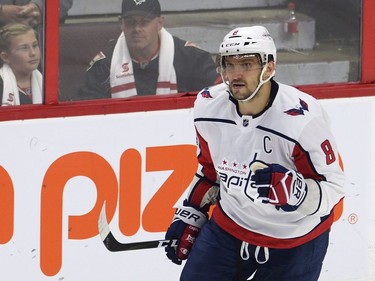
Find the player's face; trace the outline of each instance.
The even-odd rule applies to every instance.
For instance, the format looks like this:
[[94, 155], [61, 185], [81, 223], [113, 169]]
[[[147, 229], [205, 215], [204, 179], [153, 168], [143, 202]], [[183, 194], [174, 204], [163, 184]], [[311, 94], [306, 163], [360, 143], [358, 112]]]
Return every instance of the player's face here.
[[10, 43], [10, 47], [8, 51], [0, 53], [4, 62], [8, 64], [16, 75], [27, 75], [37, 68], [40, 62], [41, 53], [36, 36], [34, 32], [31, 30], [23, 34], [12, 37]]
[[127, 45], [129, 49], [133, 51], [140, 50], [147, 51], [148, 48], [152, 48], [155, 44], [159, 44], [159, 37], [158, 33], [163, 26], [164, 22], [164, 17], [156, 17], [152, 19], [146, 17], [140, 16], [128, 16], [120, 20], [122, 30], [126, 36]]
[[262, 67], [258, 56], [254, 55], [248, 55], [244, 56], [229, 56], [224, 58], [223, 68], [223, 72], [225, 79], [229, 82], [229, 87], [233, 96], [238, 100], [243, 100], [249, 97], [254, 91], [257, 87], [259, 83], [259, 78], [261, 73]]

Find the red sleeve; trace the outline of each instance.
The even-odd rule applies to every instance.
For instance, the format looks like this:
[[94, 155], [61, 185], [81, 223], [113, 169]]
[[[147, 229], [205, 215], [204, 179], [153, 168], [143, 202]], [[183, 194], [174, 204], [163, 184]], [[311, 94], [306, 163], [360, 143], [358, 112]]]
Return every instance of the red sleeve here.
[[198, 151], [198, 169], [191, 186], [188, 198], [189, 203], [195, 206], [202, 208], [208, 209], [210, 205], [207, 201], [207, 195], [212, 187], [218, 187], [219, 185], [217, 182], [217, 176], [211, 156], [208, 144], [197, 131]]

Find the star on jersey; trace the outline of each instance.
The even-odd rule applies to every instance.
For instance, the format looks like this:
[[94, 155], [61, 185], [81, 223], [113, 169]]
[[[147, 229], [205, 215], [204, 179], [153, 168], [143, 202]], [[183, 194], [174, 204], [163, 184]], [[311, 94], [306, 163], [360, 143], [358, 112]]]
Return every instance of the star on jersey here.
[[301, 99], [300, 100], [300, 104], [298, 105], [294, 108], [288, 110], [283, 112], [285, 113], [292, 116], [303, 115], [305, 111], [309, 111], [307, 103]]

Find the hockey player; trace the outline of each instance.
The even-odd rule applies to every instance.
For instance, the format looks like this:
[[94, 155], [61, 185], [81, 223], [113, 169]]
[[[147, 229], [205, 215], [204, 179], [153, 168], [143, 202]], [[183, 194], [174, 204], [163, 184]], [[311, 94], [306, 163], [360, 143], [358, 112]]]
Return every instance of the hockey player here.
[[[227, 34], [220, 46], [220, 69], [224, 83], [201, 90], [194, 105], [194, 121], [197, 133], [199, 166], [186, 199], [176, 211], [173, 221], [166, 234], [166, 239], [179, 239], [178, 247], [166, 247], [167, 257], [178, 265], [187, 258], [180, 281], [211, 281], [248, 280], [274, 281], [317, 281], [328, 246], [330, 228], [333, 222], [333, 209], [344, 197], [344, 175], [340, 166], [337, 146], [329, 126], [327, 115], [317, 100], [293, 87], [274, 81], [276, 65], [276, 47], [267, 29], [261, 26], [236, 28]], [[209, 207], [215, 204], [212, 216], [207, 222]]]

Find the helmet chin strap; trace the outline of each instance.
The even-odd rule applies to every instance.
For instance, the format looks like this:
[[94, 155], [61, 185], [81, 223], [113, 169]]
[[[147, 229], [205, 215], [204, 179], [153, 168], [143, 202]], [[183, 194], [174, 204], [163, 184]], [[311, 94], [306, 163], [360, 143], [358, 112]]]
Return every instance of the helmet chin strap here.
[[[234, 98], [239, 101], [244, 102], [248, 101], [255, 97], [255, 96], [258, 92], [262, 85], [270, 80], [274, 75], [275, 71], [273, 71], [273, 72], [267, 79], [263, 80], [263, 76], [267, 68], [267, 63], [263, 68], [260, 75], [259, 82], [257, 87], [249, 97], [245, 99], [236, 99], [231, 92], [232, 91], [229, 91], [233, 98]], [[229, 86], [229, 82], [224, 80], [222, 76], [223, 81]]]

